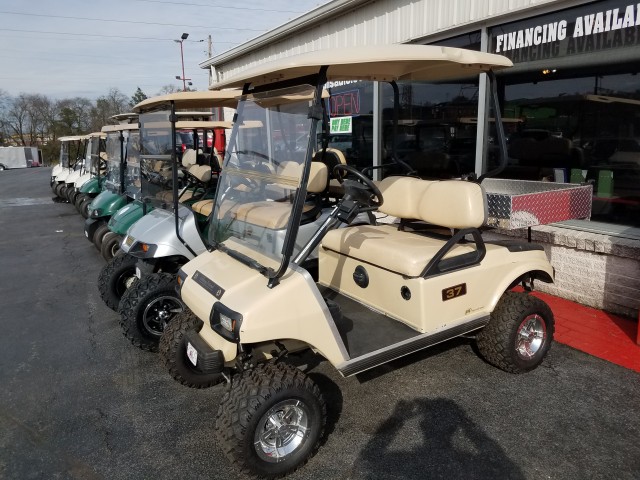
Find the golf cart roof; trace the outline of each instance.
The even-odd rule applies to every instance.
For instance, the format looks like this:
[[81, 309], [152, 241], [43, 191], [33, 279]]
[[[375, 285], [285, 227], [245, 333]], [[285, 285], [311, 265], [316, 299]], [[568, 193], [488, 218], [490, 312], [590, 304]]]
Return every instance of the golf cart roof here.
[[138, 120], [138, 113], [129, 112], [127, 113], [122, 113], [111, 116], [110, 119], [111, 119], [120, 123], [125, 123], [123, 124], [130, 123]]
[[233, 127], [233, 123], [229, 121], [180, 121], [180, 120], [176, 122], [176, 129], [205, 129], [222, 128], [229, 129]]
[[373, 81], [437, 81], [474, 75], [491, 70], [497, 70], [513, 66], [512, 62], [504, 56], [450, 47], [418, 45], [392, 44], [394, 45], [369, 46], [321, 50], [283, 58], [256, 66], [215, 84], [212, 88], [218, 89], [244, 86], [247, 82], [255, 86], [317, 74], [321, 66], [328, 66], [327, 77], [328, 81], [350, 80]]
[[89, 135], [76, 135], [72, 136], [67, 136], [59, 137], [58, 140], [62, 142], [68, 142], [84, 140], [89, 137], [87, 136]]
[[[133, 111], [137, 113], [156, 108], [174, 102], [176, 109], [188, 109], [208, 107], [228, 107], [235, 108], [237, 104], [237, 97], [242, 93], [238, 90], [227, 90], [225, 91], [206, 91], [178, 92], [154, 97], [144, 100], [133, 107]], [[202, 114], [206, 112], [197, 112]]]
[[106, 125], [101, 128], [103, 133], [116, 132], [128, 130], [138, 130], [140, 125], [136, 122], [137, 123], [125, 123], [114, 125]]
[[100, 131], [101, 132], [93, 132], [87, 135], [86, 137], [89, 138], [93, 138], [97, 137], [102, 138], [106, 138], [106, 134], [104, 132]]

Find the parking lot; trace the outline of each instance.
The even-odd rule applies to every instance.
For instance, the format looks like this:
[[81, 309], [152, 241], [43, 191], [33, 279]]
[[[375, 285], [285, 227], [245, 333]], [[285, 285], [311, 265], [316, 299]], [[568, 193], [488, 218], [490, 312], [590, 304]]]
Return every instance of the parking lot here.
[[[213, 438], [214, 418], [224, 387], [193, 391], [172, 381], [154, 354], [137, 349], [122, 335], [116, 314], [102, 303], [95, 283], [104, 260], [83, 235], [83, 219], [71, 205], [53, 202], [49, 182], [50, 168], [5, 171], [0, 174], [0, 478], [15, 479], [158, 479], [241, 478], [218, 449]], [[329, 434], [319, 452], [292, 479], [490, 478], [529, 479], [636, 479], [640, 470], [640, 375], [556, 343], [542, 366], [529, 374], [510, 375], [488, 365], [475, 353], [472, 340], [458, 340], [405, 358], [357, 377], [343, 378], [326, 362], [315, 362], [311, 355], [306, 357], [311, 375], [325, 393], [329, 409]]]

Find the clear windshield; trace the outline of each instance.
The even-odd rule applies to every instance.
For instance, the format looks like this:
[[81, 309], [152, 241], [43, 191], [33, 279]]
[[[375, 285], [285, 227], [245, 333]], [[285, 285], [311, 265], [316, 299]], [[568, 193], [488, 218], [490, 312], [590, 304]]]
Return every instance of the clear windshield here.
[[123, 131], [125, 146], [125, 192], [128, 197], [135, 199], [141, 199], [140, 154], [140, 138], [139, 131], [136, 130], [132, 131]]
[[106, 150], [107, 158], [105, 180], [105, 187], [110, 191], [116, 193], [120, 192], [121, 150], [120, 132], [110, 132], [107, 134], [106, 145]]
[[89, 173], [94, 176], [98, 175], [99, 170], [100, 166], [101, 156], [100, 158], [102, 141], [99, 137], [93, 137], [91, 140], [90, 163], [89, 166]]
[[[309, 138], [312, 121], [309, 117], [309, 108], [314, 99], [315, 89], [309, 85], [243, 97], [238, 108], [238, 115], [230, 140], [218, 185], [215, 207], [208, 233], [210, 244], [224, 243], [235, 244], [239, 242], [258, 254], [256, 259], [266, 256], [280, 263], [283, 257], [282, 244], [292, 212], [294, 198], [300, 183], [307, 152], [306, 143], [299, 140], [303, 137]], [[305, 144], [304, 148], [300, 148], [301, 143]]]
[[172, 134], [172, 126], [170, 120], [170, 111], [157, 111], [139, 115], [139, 121], [141, 126], [140, 133], [140, 167], [141, 195], [144, 199], [159, 205], [172, 200], [173, 165], [172, 154], [173, 147]]
[[67, 142], [61, 142], [60, 155], [59, 162], [62, 167], [67, 168], [69, 167], [69, 143]]

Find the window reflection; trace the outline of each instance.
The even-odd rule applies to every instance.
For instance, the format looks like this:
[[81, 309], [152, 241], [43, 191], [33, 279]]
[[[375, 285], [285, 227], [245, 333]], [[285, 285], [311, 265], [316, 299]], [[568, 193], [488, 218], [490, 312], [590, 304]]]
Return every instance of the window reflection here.
[[636, 74], [617, 74], [613, 75], [589, 75], [578, 78], [567, 78], [529, 83], [507, 84], [504, 89], [504, 116], [520, 119], [508, 136], [509, 166], [502, 176], [516, 179], [563, 181], [577, 183], [585, 181], [594, 182], [594, 194], [592, 219], [639, 227], [640, 222], [640, 82]]

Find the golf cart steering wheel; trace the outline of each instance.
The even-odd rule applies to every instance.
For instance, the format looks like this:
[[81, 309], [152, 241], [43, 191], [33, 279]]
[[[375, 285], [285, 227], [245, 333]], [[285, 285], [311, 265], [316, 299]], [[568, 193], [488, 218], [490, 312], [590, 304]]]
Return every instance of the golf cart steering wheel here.
[[[336, 175], [337, 179], [342, 185], [345, 191], [345, 196], [349, 196], [359, 203], [367, 207], [379, 208], [383, 203], [383, 197], [381, 192], [374, 182], [360, 171], [353, 167], [343, 164], [336, 164], [332, 171]], [[342, 177], [341, 172], [353, 174], [356, 178], [356, 180], [347, 179]], [[374, 195], [377, 200], [372, 200]]]

